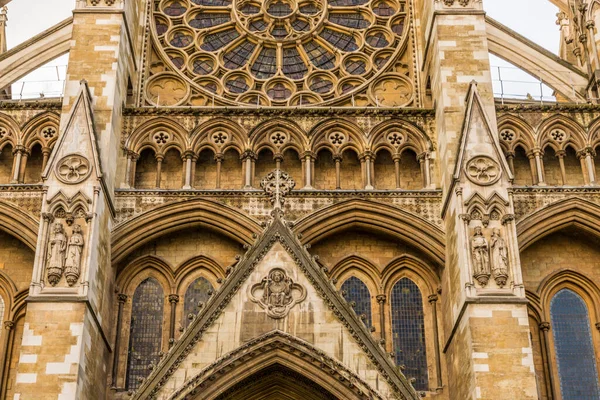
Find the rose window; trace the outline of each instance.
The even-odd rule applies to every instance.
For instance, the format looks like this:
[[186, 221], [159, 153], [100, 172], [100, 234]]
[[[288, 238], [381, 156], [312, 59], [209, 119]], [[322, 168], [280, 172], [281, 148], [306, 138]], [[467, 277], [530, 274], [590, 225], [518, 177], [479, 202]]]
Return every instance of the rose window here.
[[[154, 0], [154, 34], [161, 56], [181, 78], [173, 87], [180, 87], [181, 95], [158, 99], [158, 95], [149, 96], [154, 105], [180, 105], [189, 96], [203, 96], [214, 101], [215, 97], [227, 104], [243, 103], [280, 106], [330, 103], [355, 93], [365, 93], [364, 89], [380, 75], [394, 73], [394, 63], [406, 46], [401, 45], [408, 25], [406, 0]], [[166, 85], [155, 76], [149, 80], [149, 92], [159, 90]], [[174, 80], [172, 71], [169, 79]]]

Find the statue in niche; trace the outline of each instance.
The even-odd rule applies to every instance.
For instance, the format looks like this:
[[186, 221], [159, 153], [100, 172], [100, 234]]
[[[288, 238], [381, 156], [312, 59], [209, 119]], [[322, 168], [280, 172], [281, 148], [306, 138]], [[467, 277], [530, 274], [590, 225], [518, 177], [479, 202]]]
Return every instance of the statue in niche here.
[[50, 234], [48, 251], [47, 254], [47, 272], [48, 282], [54, 287], [60, 280], [62, 276], [65, 262], [65, 254], [67, 247], [67, 240], [62, 223], [57, 222], [52, 225], [52, 229]]
[[486, 239], [483, 235], [481, 226], [477, 226], [471, 239], [471, 247], [473, 267], [473, 277], [478, 281], [481, 286], [485, 287], [489, 281], [490, 273], [489, 246]]
[[[303, 286], [293, 282], [293, 281], [282, 268], [274, 268], [261, 281], [250, 288], [250, 299], [254, 302], [259, 304], [267, 313], [271, 317], [277, 319], [284, 317], [294, 305], [302, 301], [306, 298], [306, 290]], [[261, 290], [262, 294], [258, 295]]]
[[505, 240], [500, 236], [500, 229], [495, 228], [490, 239], [492, 274], [497, 284], [501, 288], [505, 286], [508, 278], [508, 253]]
[[81, 226], [78, 223], [73, 226], [73, 232], [68, 241], [67, 254], [65, 264], [65, 275], [67, 283], [72, 286], [76, 283], [80, 275], [80, 269], [81, 259], [84, 242]]

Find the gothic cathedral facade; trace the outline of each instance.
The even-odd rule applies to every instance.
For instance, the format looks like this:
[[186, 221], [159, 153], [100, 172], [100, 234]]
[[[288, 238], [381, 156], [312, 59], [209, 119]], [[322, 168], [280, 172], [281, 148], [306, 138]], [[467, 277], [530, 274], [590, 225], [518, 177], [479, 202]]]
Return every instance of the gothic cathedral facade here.
[[[600, 2], [589, 0], [551, 0], [560, 9], [561, 53], [557, 57], [486, 15], [484, 0], [73, 0], [73, 16], [7, 52], [5, 35], [6, 11], [0, 13], [0, 88], [6, 99], [0, 102], [0, 396], [10, 400], [131, 399], [248, 400], [299, 399], [581, 400], [600, 399], [600, 58]], [[494, 53], [544, 80], [554, 91], [556, 102], [495, 100], [488, 53]], [[64, 97], [11, 101], [10, 84], [46, 62], [69, 53]]]

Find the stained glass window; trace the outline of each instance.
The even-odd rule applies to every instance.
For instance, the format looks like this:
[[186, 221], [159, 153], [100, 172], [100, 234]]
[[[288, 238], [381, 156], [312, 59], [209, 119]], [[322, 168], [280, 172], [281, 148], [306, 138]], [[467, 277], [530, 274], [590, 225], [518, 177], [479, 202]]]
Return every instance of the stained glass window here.
[[205, 277], [200, 277], [190, 284], [185, 294], [184, 305], [184, 317], [183, 326], [187, 327], [191, 321], [189, 314], [196, 315], [199, 310], [198, 306], [200, 302], [205, 303], [209, 300], [209, 291], [213, 289], [211, 284]]
[[199, 13], [194, 16], [194, 18], [189, 21], [189, 25], [197, 29], [202, 29], [223, 24], [230, 21], [230, 15], [226, 13], [209, 13], [211, 14], [203, 13]]
[[369, 45], [376, 48], [382, 48], [388, 46], [389, 43], [384, 33], [380, 32], [377, 32], [373, 34], [368, 36], [366, 40]]
[[174, 47], [182, 48], [187, 46], [192, 43], [193, 39], [192, 36], [189, 35], [183, 32], [176, 32], [170, 42]]
[[211, 51], [215, 51], [228, 44], [239, 36], [239, 33], [234, 29], [228, 29], [230, 30], [221, 31], [214, 34], [210, 34], [206, 36], [202, 45], [200, 46], [202, 50]]
[[343, 51], [354, 51], [358, 49], [358, 44], [357, 46], [355, 39], [351, 35], [326, 28], [321, 32], [320, 36], [327, 41], [337, 48]]
[[278, 82], [271, 88], [267, 90], [267, 93], [270, 98], [277, 101], [281, 101], [286, 99], [290, 97], [292, 92], [291, 91], [291, 90], [281, 83]]
[[245, 41], [235, 47], [230, 51], [224, 54], [223, 58], [224, 60], [224, 66], [229, 69], [236, 69], [246, 64], [251, 55], [254, 50], [256, 45], [249, 41]]
[[251, 31], [263, 31], [267, 28], [268, 24], [262, 19], [259, 19], [252, 22], [249, 27]]
[[264, 47], [260, 52], [254, 63], [251, 68], [251, 71], [253, 75], [260, 79], [265, 79], [275, 75], [276, 71], [276, 49], [274, 48]]
[[404, 375], [408, 378], [415, 378], [414, 386], [416, 390], [428, 390], [428, 378], [424, 321], [423, 302], [421, 292], [416, 284], [408, 278], [402, 278], [392, 287], [391, 300], [393, 346], [396, 364], [404, 366]]
[[303, 78], [308, 71], [307, 67], [299, 53], [296, 47], [290, 48], [284, 48], [283, 53], [283, 73], [287, 76], [293, 79], [299, 79]]
[[366, 318], [364, 320], [367, 327], [372, 327], [371, 302], [371, 295], [366, 285], [358, 278], [354, 277], [350, 277], [345, 281], [341, 287], [344, 294], [344, 297], [348, 302], [352, 301], [356, 303], [355, 308], [356, 314], [360, 316], [364, 314]]
[[232, 93], [243, 93], [249, 90], [249, 87], [247, 83], [244, 79], [243, 77], [237, 77], [235, 78], [230, 80], [226, 82], [226, 86], [228, 90]]
[[335, 24], [346, 27], [354, 29], [362, 29], [366, 28], [370, 25], [369, 21], [364, 18], [362, 14], [358, 13], [338, 13], [330, 15], [330, 21]]
[[368, 2], [368, 0], [329, 0], [329, 5], [334, 6], [356, 6], [364, 4]]
[[276, 17], [283, 17], [288, 15], [292, 13], [292, 10], [289, 4], [285, 3], [281, 1], [277, 1], [271, 4], [270, 4], [267, 10], [268, 13]]
[[587, 306], [581, 297], [569, 289], [562, 289], [554, 296], [551, 302], [551, 320], [562, 398], [564, 400], [595, 400], [600, 399], [600, 390]]
[[310, 60], [315, 67], [323, 69], [331, 69], [335, 67], [335, 55], [314, 41], [310, 41], [303, 46]]
[[198, 5], [209, 6], [227, 6], [231, 4], [231, 1], [227, 0], [192, 0], [192, 2]]
[[165, 14], [169, 15], [170, 16], [179, 16], [183, 14], [187, 11], [187, 8], [182, 4], [178, 1], [174, 1], [164, 9]]
[[293, 21], [292, 25], [293, 29], [297, 31], [298, 32], [304, 32], [309, 30], [310, 29], [310, 25], [307, 20], [300, 19], [296, 19], [298, 20]]
[[136, 289], [133, 296], [127, 367], [126, 386], [128, 390], [134, 390], [138, 388], [142, 380], [147, 377], [150, 372], [149, 365], [158, 363], [161, 349], [162, 335], [164, 298], [162, 287], [155, 278], [146, 278]]

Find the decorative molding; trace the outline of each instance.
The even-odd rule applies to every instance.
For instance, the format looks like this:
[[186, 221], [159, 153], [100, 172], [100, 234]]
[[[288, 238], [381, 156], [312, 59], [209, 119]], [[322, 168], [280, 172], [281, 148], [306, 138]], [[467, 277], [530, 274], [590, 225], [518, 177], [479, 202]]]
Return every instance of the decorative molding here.
[[487, 186], [492, 185], [498, 181], [501, 178], [502, 172], [500, 165], [490, 157], [481, 155], [471, 158], [464, 167], [467, 178], [474, 183], [481, 186]]
[[253, 285], [250, 288], [249, 296], [251, 300], [265, 310], [268, 316], [274, 319], [280, 319], [285, 317], [293, 307], [306, 299], [307, 293], [306, 289], [301, 285], [294, 282], [282, 268], [273, 268], [261, 282]]
[[91, 170], [90, 164], [86, 157], [79, 154], [69, 154], [57, 162], [55, 172], [57, 179], [66, 184], [78, 184], [85, 180], [90, 175], [92, 168]]

